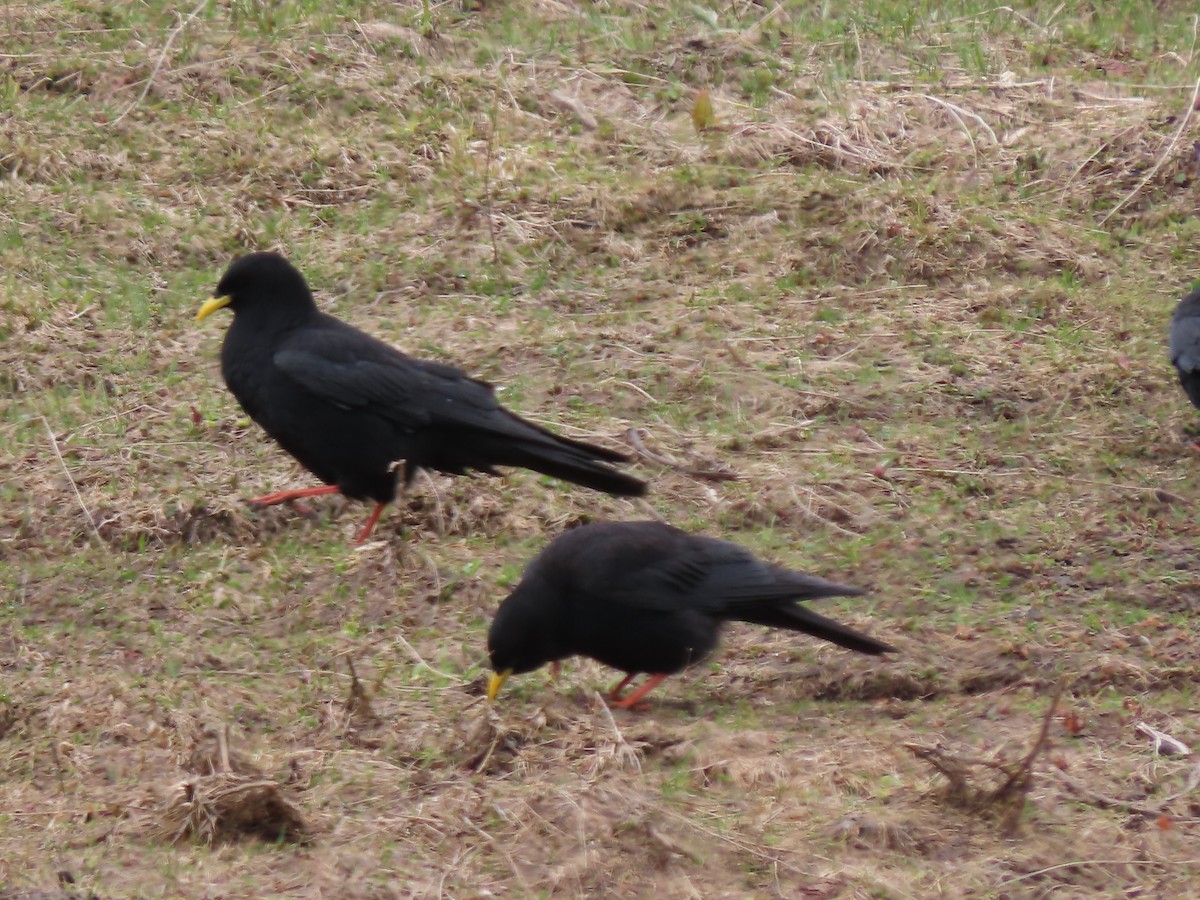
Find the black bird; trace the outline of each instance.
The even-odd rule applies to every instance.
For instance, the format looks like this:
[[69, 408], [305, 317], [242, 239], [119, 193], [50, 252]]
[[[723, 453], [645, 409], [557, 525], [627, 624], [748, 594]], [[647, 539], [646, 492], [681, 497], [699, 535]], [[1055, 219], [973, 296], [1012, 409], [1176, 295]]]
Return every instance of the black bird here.
[[[599, 522], [572, 529], [556, 538], [526, 568], [517, 588], [502, 602], [489, 629], [488, 644], [492, 672], [487, 697], [493, 701], [507, 678], [580, 653], [628, 673], [610, 692], [618, 707], [630, 708], [669, 675], [703, 660], [717, 644], [723, 622], [734, 620], [803, 632], [857, 652], [878, 655], [895, 649], [798, 605], [801, 600], [863, 594], [860, 589], [793, 572], [759, 560], [737, 544], [703, 536], [691, 535], [664, 523], [646, 522]], [[621, 691], [641, 672], [652, 675], [641, 687], [622, 700]]]
[[1182, 386], [1193, 406], [1200, 408], [1200, 286], [1181, 299], [1172, 317], [1169, 333], [1169, 344], [1171, 360], [1177, 371]]
[[456, 475], [473, 470], [496, 476], [496, 466], [522, 467], [618, 496], [641, 496], [646, 484], [605, 464], [626, 461], [620, 453], [559, 436], [506, 410], [497, 402], [492, 387], [449, 365], [415, 359], [331, 316], [320, 312], [301, 273], [277, 253], [254, 253], [235, 260], [222, 277], [212, 298], [199, 309], [197, 322], [227, 305], [235, 314], [220, 351], [224, 380], [246, 413], [325, 486], [273, 493], [249, 502], [266, 505], [337, 492], [355, 499], [371, 499], [377, 504], [357, 540], [368, 537], [386, 504], [396, 498], [398, 478], [407, 489], [422, 467]]

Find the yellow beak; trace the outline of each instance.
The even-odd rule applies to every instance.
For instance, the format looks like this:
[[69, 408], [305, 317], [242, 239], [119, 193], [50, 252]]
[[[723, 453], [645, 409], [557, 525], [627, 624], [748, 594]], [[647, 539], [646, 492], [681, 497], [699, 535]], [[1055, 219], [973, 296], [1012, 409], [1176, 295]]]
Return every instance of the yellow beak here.
[[195, 321], [200, 322], [216, 311], [228, 305], [231, 301], [231, 297], [225, 296], [223, 297], [215, 297], [208, 300], [202, 305], [197, 314]]
[[494, 672], [491, 676], [489, 683], [487, 695], [489, 701], [494, 701], [499, 693], [503, 684], [512, 674], [513, 669], [509, 669], [502, 672]]

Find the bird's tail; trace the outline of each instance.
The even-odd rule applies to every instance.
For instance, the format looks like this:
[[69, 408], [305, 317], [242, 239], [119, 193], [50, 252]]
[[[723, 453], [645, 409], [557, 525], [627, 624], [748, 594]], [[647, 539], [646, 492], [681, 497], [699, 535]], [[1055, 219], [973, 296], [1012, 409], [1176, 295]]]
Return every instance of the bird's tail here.
[[[896, 648], [818, 614], [795, 602], [787, 604], [740, 609], [736, 618], [750, 623], [802, 632], [857, 652], [874, 655], [893, 652]], [[853, 588], [853, 593], [862, 593]]]
[[634, 477], [619, 471], [606, 464], [624, 462], [629, 458], [624, 454], [584, 442], [561, 437], [535, 424], [514, 416], [524, 426], [531, 430], [522, 439], [504, 436], [488, 455], [496, 465], [526, 468], [589, 488], [618, 496], [643, 496], [647, 491], [646, 483]]

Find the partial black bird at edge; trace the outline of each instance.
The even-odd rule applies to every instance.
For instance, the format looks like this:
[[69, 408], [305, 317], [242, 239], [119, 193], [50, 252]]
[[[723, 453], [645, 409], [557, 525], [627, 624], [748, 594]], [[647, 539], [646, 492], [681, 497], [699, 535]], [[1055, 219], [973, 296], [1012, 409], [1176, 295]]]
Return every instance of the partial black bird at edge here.
[[1180, 383], [1193, 406], [1200, 409], [1200, 286], [1181, 298], [1173, 314], [1169, 330], [1169, 347], [1171, 361], [1177, 371]]

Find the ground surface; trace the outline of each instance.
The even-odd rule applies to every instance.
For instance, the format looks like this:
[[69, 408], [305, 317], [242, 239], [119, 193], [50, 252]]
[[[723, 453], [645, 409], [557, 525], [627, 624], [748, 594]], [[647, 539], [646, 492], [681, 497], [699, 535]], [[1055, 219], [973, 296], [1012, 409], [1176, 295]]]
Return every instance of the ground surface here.
[[[7, 3], [0, 15], [0, 857], [0, 897], [784, 896], [788, 897], [1184, 896], [1200, 882], [1195, 762], [1156, 754], [1138, 722], [1197, 746], [1197, 456], [1183, 432], [1196, 421], [1165, 360], [1164, 329], [1174, 302], [1198, 273], [1197, 26], [1193, 3], [858, 4], [398, 3], [233, 0], [197, 4]], [[251, 512], [241, 498], [310, 481], [237, 409], [216, 368], [224, 317], [191, 321], [233, 255], [280, 248], [306, 272], [323, 306], [402, 347], [504, 385], [504, 402], [564, 433], [630, 449], [655, 488], [646, 504], [618, 501], [535, 477], [426, 480], [359, 551], [349, 546], [367, 506], [322, 498], [310, 519], [288, 508]], [[734, 627], [714, 661], [664, 685], [647, 713], [608, 712], [596, 694], [613, 676], [588, 662], [513, 679], [495, 708], [483, 700], [485, 624], [526, 560], [563, 527], [592, 517], [651, 517], [736, 540], [775, 560], [871, 590], [820, 607], [901, 647], [894, 660], [869, 660], [792, 635]], [[302, 841], [207, 835], [237, 817]]]

